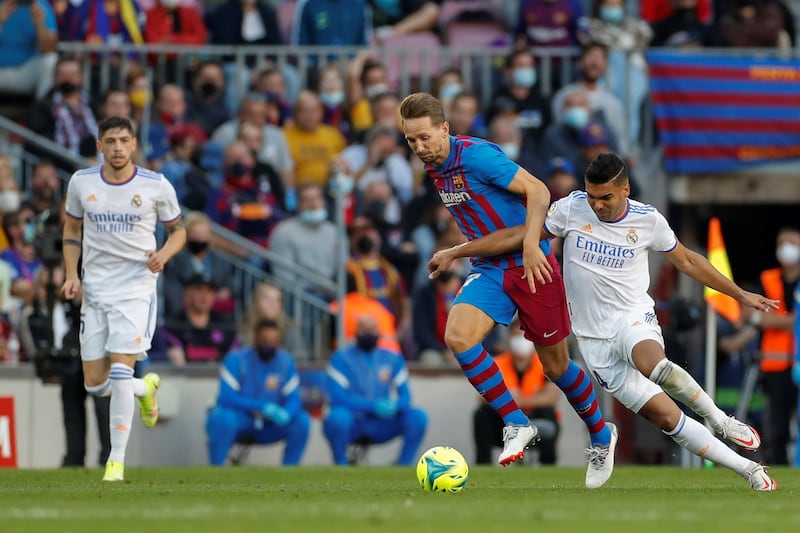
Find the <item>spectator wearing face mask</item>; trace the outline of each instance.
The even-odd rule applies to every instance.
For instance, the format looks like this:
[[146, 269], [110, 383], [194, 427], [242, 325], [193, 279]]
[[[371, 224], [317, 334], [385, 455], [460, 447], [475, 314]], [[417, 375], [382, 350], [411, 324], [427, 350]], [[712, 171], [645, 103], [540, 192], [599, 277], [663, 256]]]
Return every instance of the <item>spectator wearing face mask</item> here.
[[505, 84], [492, 98], [487, 117], [490, 123], [498, 116], [507, 114], [516, 117], [523, 134], [522, 151], [533, 151], [539, 145], [546, 129], [551, 123], [551, 115], [548, 101], [541, 95], [541, 91], [536, 86], [538, 79], [534, 55], [527, 47], [513, 51], [506, 59], [505, 70]]
[[[559, 397], [559, 389], [546, 378], [541, 364], [532, 342], [525, 337], [519, 326], [519, 322], [516, 318], [509, 327], [508, 350], [494, 357], [509, 391], [519, 407], [538, 429], [541, 439], [532, 450], [539, 453], [539, 462], [544, 465], [554, 465], [557, 459], [556, 450], [556, 441], [559, 431], [559, 415], [557, 408]], [[492, 447], [502, 447], [503, 425], [502, 418], [484, 400], [474, 414], [474, 436], [476, 448], [476, 464], [488, 464], [492, 462]]]
[[250, 151], [244, 143], [237, 141], [227, 146], [224, 158], [224, 182], [222, 187], [212, 192], [206, 211], [214, 221], [262, 246], [267, 247], [272, 230], [285, 216], [267, 180], [255, 173], [256, 162]]
[[609, 59], [608, 49], [605, 45], [593, 42], [583, 46], [578, 64], [579, 72], [579, 80], [561, 88], [553, 97], [551, 102], [553, 115], [555, 122], [561, 121], [566, 108], [564, 101], [567, 95], [579, 89], [587, 96], [591, 113], [601, 112], [604, 123], [609, 127], [617, 145], [616, 151], [622, 156], [626, 158], [630, 155], [630, 136], [628, 124], [628, 115], [625, 107], [617, 96], [608, 89], [602, 81], [608, 71]]
[[592, 110], [587, 94], [580, 89], [574, 89], [570, 92], [566, 93], [561, 101], [563, 106], [558, 119], [546, 131], [538, 153], [539, 158], [562, 157], [570, 161], [573, 167], [580, 173], [585, 167], [581, 150], [583, 145], [581, 134], [592, 123], [604, 126], [605, 140], [611, 150], [615, 152], [618, 148], [617, 141], [610, 129], [606, 127], [605, 117], [601, 112]]
[[[10, 214], [19, 210], [21, 203], [21, 196], [10, 160], [6, 155], [0, 153], [0, 221]], [[0, 230], [0, 251], [7, 249], [9, 241], [4, 230]]]
[[9, 264], [11, 271], [10, 279], [11, 283], [10, 290], [11, 296], [20, 299], [24, 304], [29, 304], [33, 296], [34, 280], [35, 273], [43, 264], [38, 257], [33, 243], [36, 231], [36, 223], [33, 211], [28, 207], [3, 215], [2, 226], [10, 245], [0, 253], [0, 258]]
[[359, 292], [377, 300], [395, 316], [399, 338], [411, 332], [411, 307], [405, 283], [398, 271], [386, 257], [381, 254], [382, 241], [380, 233], [371, 220], [366, 217], [357, 217], [350, 226], [350, 239], [352, 256], [346, 263], [347, 271], [353, 275]]
[[621, 0], [596, 0], [586, 33], [581, 36], [584, 43], [596, 42], [608, 46], [608, 72], [605, 77], [608, 90], [622, 102], [627, 102], [629, 142], [634, 146], [638, 143], [641, 125], [640, 109], [649, 91], [648, 67], [644, 53], [653, 35], [653, 31], [645, 21], [631, 14], [626, 13], [625, 2]]
[[[31, 110], [28, 125], [31, 130], [50, 139], [72, 154], [80, 154], [84, 156], [95, 155], [97, 151], [93, 141], [97, 139], [97, 125], [94, 112], [91, 107], [90, 94], [84, 87], [83, 73], [80, 62], [76, 59], [66, 57], [59, 60], [55, 67], [54, 80], [54, 87], [47, 97], [39, 101]], [[81, 148], [86, 146], [86, 139], [90, 139], [91, 153], [82, 153]]]
[[336, 128], [346, 139], [350, 139], [351, 130], [346, 110], [346, 95], [344, 89], [344, 80], [338, 66], [334, 64], [330, 64], [320, 72], [319, 96], [324, 108], [323, 124]]
[[[317, 274], [325, 279], [333, 280], [336, 275], [341, 238], [335, 224], [329, 221], [325, 198], [322, 187], [312, 182], [301, 186], [298, 191], [298, 214], [279, 223], [271, 235], [270, 244], [271, 250], [288, 263]], [[272, 266], [273, 274], [278, 278], [286, 281], [289, 286], [298, 282], [296, 275], [292, 271], [275, 262]]]
[[780, 301], [778, 309], [769, 313], [754, 311], [747, 322], [761, 330], [761, 356], [760, 365], [762, 386], [766, 399], [765, 413], [766, 420], [764, 440], [766, 463], [777, 465], [789, 465], [787, 447], [791, 439], [790, 426], [791, 414], [797, 403], [798, 393], [792, 379], [796, 339], [794, 335], [794, 320], [798, 311], [794, 306], [793, 295], [800, 285], [800, 230], [794, 227], [786, 227], [779, 230], [776, 239], [776, 258], [779, 266], [762, 271], [760, 278], [765, 297]]
[[348, 63], [347, 72], [347, 100], [349, 108], [349, 119], [353, 131], [353, 135], [357, 138], [373, 126], [373, 119], [370, 100], [383, 93], [391, 92], [387, 68], [379, 62], [375, 52], [370, 49], [363, 49]]
[[347, 448], [350, 443], [364, 439], [374, 443], [382, 443], [398, 437], [402, 438], [402, 446], [396, 463], [400, 465], [411, 465], [416, 460], [419, 447], [426, 431], [428, 418], [424, 410], [411, 406], [411, 393], [408, 381], [408, 371], [404, 360], [397, 354], [379, 347], [380, 330], [375, 319], [369, 315], [362, 315], [357, 321], [356, 340], [354, 345], [342, 348], [333, 354], [327, 370], [326, 386], [330, 403], [330, 409], [323, 423], [323, 431], [331, 447], [334, 463], [340, 465], [348, 465]]
[[199, 275], [208, 276], [215, 289], [214, 310], [221, 312], [232, 312], [234, 307], [234, 299], [239, 293], [230, 264], [218, 255], [212, 243], [213, 239], [211, 221], [204, 213], [195, 211], [186, 215], [185, 220], [187, 239], [186, 246], [166, 266], [163, 274], [164, 282], [163, 286], [164, 316], [172, 316], [182, 308], [184, 287], [194, 278]]
[[250, 437], [258, 444], [285, 443], [282, 465], [296, 465], [300, 463], [307, 443], [310, 427], [310, 416], [303, 409], [300, 396], [299, 379], [294, 360], [290, 353], [281, 348], [282, 333], [277, 323], [270, 320], [261, 320], [254, 326], [253, 345], [228, 353], [223, 362], [216, 406], [210, 412], [206, 421], [210, 464], [217, 466], [224, 465], [231, 447], [239, 439]]
[[222, 67], [219, 63], [212, 61], [204, 61], [197, 66], [192, 80], [191, 91], [187, 98], [189, 110], [189, 114], [204, 130], [209, 135], [230, 118], [224, 99], [226, 83]]

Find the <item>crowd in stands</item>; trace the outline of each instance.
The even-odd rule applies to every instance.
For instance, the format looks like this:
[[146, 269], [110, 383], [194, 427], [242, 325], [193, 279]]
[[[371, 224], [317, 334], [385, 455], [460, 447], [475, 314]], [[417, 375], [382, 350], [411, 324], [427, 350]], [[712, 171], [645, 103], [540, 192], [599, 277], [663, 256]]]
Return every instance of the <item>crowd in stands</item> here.
[[[349, 296], [356, 293], [379, 303], [391, 316], [381, 340], [410, 359], [449, 364], [443, 341], [444, 319], [468, 265], [460, 264], [434, 282], [427, 279], [426, 262], [434, 251], [465, 239], [406, 145], [399, 124], [396, 68], [380, 62], [376, 49], [407, 44], [412, 37], [426, 35], [440, 45], [480, 44], [509, 50], [493, 73], [494, 93], [486, 100], [466, 80], [463, 68], [441, 68], [431, 90], [443, 100], [453, 134], [482, 136], [497, 143], [510, 158], [547, 183], [555, 199], [580, 186], [581, 169], [599, 152], [614, 150], [627, 159], [635, 177], [639, 141], [645, 128], [640, 111], [647, 97], [647, 47], [692, 48], [710, 46], [790, 48], [795, 41], [793, 15], [781, 0], [644, 0], [638, 12], [622, 0], [469, 0], [283, 0], [162, 0], [0, 1], [0, 91], [35, 98], [23, 124], [74, 154], [98, 161], [95, 139], [98, 120], [111, 115], [128, 116], [141, 125], [137, 163], [165, 174], [187, 211], [188, 245], [164, 270], [161, 299], [162, 333], [152, 355], [178, 365], [220, 359], [231, 348], [248, 342], [241, 324], [264, 316], [281, 324], [286, 347], [303, 347], [302, 328], [288, 320], [279, 286], [301, 283], [294, 272], [277, 264], [256, 266], [267, 269], [278, 284], [259, 287], [242, 317], [233, 313], [243, 293], [219, 251], [250, 259], [243, 249], [214, 237], [210, 226], [215, 222], [278, 254], [288, 262], [332, 281], [336, 278], [340, 233], [333, 221], [332, 193], [346, 195], [347, 242], [352, 256], [345, 266], [352, 282], [345, 305], [371, 305]], [[299, 77], [297, 67], [250, 56], [242, 70], [230, 57], [207, 58], [192, 64], [184, 76], [153, 79], [145, 60], [128, 62], [110, 91], [96, 91], [94, 56], [57, 55], [57, 42], [195, 45], [279, 45], [364, 46], [345, 62], [310, 62], [310, 71]], [[2, 217], [0, 272], [5, 311], [15, 317], [33, 301], [35, 274], [42, 264], [33, 242], [43, 212], [61, 213], [57, 169], [73, 170], [70, 162], [51, 155], [37, 165], [24, 195], [16, 178], [18, 164], [0, 155], [0, 210]], [[550, 47], [579, 47], [571, 67], [575, 80], [549, 79], [551, 94], [543, 94], [537, 51]], [[309, 285], [307, 289], [336, 304], [328, 288]]]

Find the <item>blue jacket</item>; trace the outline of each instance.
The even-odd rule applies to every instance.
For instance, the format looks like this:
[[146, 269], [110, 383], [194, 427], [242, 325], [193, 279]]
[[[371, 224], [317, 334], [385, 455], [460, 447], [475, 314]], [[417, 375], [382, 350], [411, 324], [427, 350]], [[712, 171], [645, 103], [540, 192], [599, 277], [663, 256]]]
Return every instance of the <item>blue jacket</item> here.
[[303, 0], [297, 11], [298, 15], [292, 33], [292, 43], [303, 45], [342, 46], [368, 44], [368, 35], [371, 30], [371, 17], [364, 0]]
[[287, 351], [279, 349], [273, 359], [267, 363], [261, 361], [252, 346], [230, 352], [224, 359], [221, 370], [219, 396], [217, 402], [218, 406], [250, 412], [260, 412], [265, 402], [273, 402], [284, 408], [294, 417], [302, 408], [299, 385], [299, 378], [293, 358]]
[[408, 370], [402, 357], [385, 349], [377, 348], [370, 352], [365, 352], [354, 345], [333, 354], [327, 370], [326, 386], [331, 407], [344, 406], [356, 412], [366, 414], [371, 412], [377, 400], [396, 397], [399, 411], [407, 409], [410, 405], [410, 390], [408, 384]]

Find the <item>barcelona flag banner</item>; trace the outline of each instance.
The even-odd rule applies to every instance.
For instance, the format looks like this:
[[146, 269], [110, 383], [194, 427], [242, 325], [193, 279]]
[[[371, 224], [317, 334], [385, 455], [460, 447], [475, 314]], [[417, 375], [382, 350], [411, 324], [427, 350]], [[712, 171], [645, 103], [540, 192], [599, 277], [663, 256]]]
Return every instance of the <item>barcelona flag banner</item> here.
[[690, 54], [665, 51], [648, 52], [655, 119], [664, 149], [666, 167], [669, 172], [691, 174], [723, 172], [745, 168], [754, 165], [800, 157], [800, 59], [783, 59], [763, 57], [729, 57], [694, 52]]

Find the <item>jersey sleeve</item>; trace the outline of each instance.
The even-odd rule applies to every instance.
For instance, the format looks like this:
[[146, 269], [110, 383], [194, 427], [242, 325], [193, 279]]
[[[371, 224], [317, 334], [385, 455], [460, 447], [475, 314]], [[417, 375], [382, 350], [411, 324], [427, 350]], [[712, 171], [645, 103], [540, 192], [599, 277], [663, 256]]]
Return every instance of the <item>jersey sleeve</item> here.
[[673, 230], [663, 215], [656, 210], [655, 218], [653, 240], [651, 245], [651, 249], [661, 252], [669, 252], [675, 249], [678, 242]]
[[518, 164], [509, 159], [496, 144], [483, 142], [470, 146], [466, 155], [467, 170], [480, 182], [497, 186], [507, 189], [520, 168]]
[[168, 223], [175, 221], [181, 216], [181, 208], [177, 198], [176, 192], [172, 184], [162, 175], [161, 184], [161, 193], [156, 202], [158, 216], [161, 222]]
[[83, 206], [80, 200], [80, 195], [74, 174], [68, 184], [65, 208], [66, 214], [71, 217], [77, 219], [82, 219], [84, 215], [84, 211]]
[[567, 225], [571, 203], [571, 196], [567, 196], [555, 202], [553, 202], [548, 210], [543, 229], [552, 235], [559, 237], [564, 237], [566, 233]]

